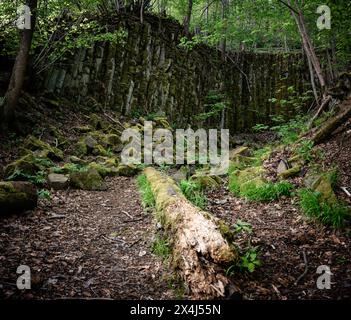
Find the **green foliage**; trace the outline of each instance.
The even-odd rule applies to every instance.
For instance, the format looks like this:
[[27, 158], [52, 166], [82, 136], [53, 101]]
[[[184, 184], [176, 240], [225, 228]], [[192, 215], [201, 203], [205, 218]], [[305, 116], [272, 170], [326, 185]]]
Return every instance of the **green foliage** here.
[[34, 175], [32, 175], [16, 169], [10, 176], [6, 178], [6, 180], [11, 181], [20, 181], [20, 180], [24, 181], [28, 181], [38, 186], [41, 186], [46, 183], [46, 173], [43, 171], [39, 171]]
[[228, 108], [228, 104], [227, 99], [223, 94], [215, 90], [210, 90], [207, 95], [206, 98], [204, 107], [205, 107], [206, 112], [195, 115], [194, 118], [195, 121], [205, 121], [211, 118], [219, 117], [221, 115], [222, 111]]
[[320, 193], [313, 191], [309, 189], [302, 189], [299, 191], [300, 201], [300, 205], [304, 213], [309, 217], [314, 218], [322, 222], [323, 224], [330, 225], [335, 228], [341, 228], [345, 223], [346, 219], [350, 218], [350, 209], [345, 205], [341, 203], [337, 202], [330, 203], [323, 200]]
[[186, 180], [182, 180], [180, 183], [180, 188], [185, 197], [191, 202], [195, 205], [202, 209], [205, 209], [207, 201], [203, 193], [202, 188], [200, 184], [194, 181]]
[[269, 130], [270, 127], [267, 125], [261, 124], [257, 124], [251, 129], [255, 132], [261, 132]]
[[267, 202], [277, 200], [283, 196], [287, 196], [288, 197], [292, 196], [292, 190], [295, 188], [292, 184], [286, 181], [282, 181], [277, 183], [268, 182], [261, 185], [262, 184], [256, 185], [255, 181], [249, 182], [251, 181], [246, 182], [244, 188], [242, 188], [238, 181], [237, 176], [234, 174], [230, 176], [229, 186], [229, 190], [233, 193], [238, 196], [248, 198], [246, 199], [254, 201]]
[[235, 224], [234, 226], [235, 230], [236, 233], [245, 232], [250, 233], [252, 232], [252, 228], [251, 224], [248, 223], [239, 219], [238, 219]]
[[269, 182], [265, 184], [260, 186], [256, 186], [255, 184], [251, 184], [249, 183], [241, 193], [241, 196], [245, 197], [250, 200], [256, 201], [260, 201], [264, 202], [278, 200], [280, 197], [285, 196], [290, 197], [294, 188], [294, 187], [291, 183], [284, 181], [276, 183]]
[[42, 190], [38, 190], [38, 197], [43, 199], [50, 200], [51, 200], [51, 194], [49, 190], [45, 189], [40, 189]]
[[247, 250], [241, 255], [239, 261], [231, 265], [226, 271], [226, 275], [229, 276], [233, 276], [234, 273], [238, 270], [242, 272], [244, 271], [248, 271], [249, 273], [253, 273], [256, 269], [258, 267], [262, 265], [261, 261], [259, 258], [259, 254], [258, 247], [255, 247], [249, 246]]
[[172, 251], [169, 243], [167, 239], [158, 235], [157, 235], [155, 240], [153, 243], [152, 248], [152, 252], [156, 255], [160, 257], [164, 260], [166, 260], [170, 255]]
[[279, 135], [281, 139], [281, 141], [285, 144], [290, 144], [296, 142], [301, 134], [307, 131], [308, 127], [307, 126], [307, 117], [297, 116], [296, 118], [289, 121], [290, 122], [285, 123], [272, 127], [272, 130], [276, 131]]
[[151, 186], [147, 179], [146, 175], [142, 174], [143, 175], [139, 175], [137, 179], [137, 183], [139, 188], [139, 191], [141, 195], [142, 202], [144, 207], [149, 207], [154, 208], [156, 204], [155, 198], [151, 188]]
[[303, 139], [299, 144], [296, 151], [299, 156], [306, 161], [310, 162], [313, 158], [312, 150], [314, 146], [314, 142], [313, 141], [308, 139]]

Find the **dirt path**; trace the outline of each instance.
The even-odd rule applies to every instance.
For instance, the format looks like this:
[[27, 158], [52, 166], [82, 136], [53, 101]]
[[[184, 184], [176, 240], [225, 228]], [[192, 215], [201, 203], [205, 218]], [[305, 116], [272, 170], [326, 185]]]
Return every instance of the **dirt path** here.
[[[262, 264], [253, 274], [237, 273], [233, 276], [233, 281], [241, 290], [244, 299], [339, 299], [351, 299], [351, 245], [350, 230], [335, 231], [306, 220], [299, 211], [298, 206], [293, 199], [283, 199], [269, 204], [250, 202], [235, 197], [224, 187], [208, 194], [209, 201], [208, 210], [233, 225], [239, 219], [252, 224], [253, 234], [240, 234], [237, 243], [246, 246], [249, 240], [252, 246], [258, 246]], [[320, 265], [326, 265], [330, 267], [332, 273], [330, 290], [318, 290], [316, 283], [319, 276], [316, 272]], [[305, 252], [308, 270], [304, 277], [305, 265], [302, 252]], [[295, 283], [301, 276], [301, 280]]]
[[[169, 277], [160, 259], [151, 253], [151, 248], [155, 231], [152, 215], [144, 212], [140, 202], [134, 179], [115, 177], [107, 180], [108, 192], [89, 192], [72, 190], [53, 193], [51, 202], [42, 201], [36, 211], [27, 215], [15, 216], [0, 220], [0, 298], [52, 299], [69, 297], [128, 299], [163, 299], [172, 298], [173, 291], [168, 288]], [[15, 285], [17, 277], [16, 272], [17, 266], [25, 264], [31, 268], [32, 276], [32, 289], [24, 293], [18, 290]]]

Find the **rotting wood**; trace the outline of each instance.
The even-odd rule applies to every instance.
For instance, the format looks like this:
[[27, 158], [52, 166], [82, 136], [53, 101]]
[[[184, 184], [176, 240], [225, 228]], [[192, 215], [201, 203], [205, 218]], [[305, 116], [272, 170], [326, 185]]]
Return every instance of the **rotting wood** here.
[[156, 203], [156, 208], [161, 214], [161, 219], [164, 226], [167, 231], [172, 238], [174, 267], [179, 269], [182, 276], [186, 282], [190, 291], [191, 298], [196, 299], [211, 299], [224, 296], [226, 285], [230, 283], [228, 279], [224, 274], [221, 266], [235, 261], [237, 255], [222, 235], [219, 229], [218, 220], [208, 213], [203, 211], [192, 204], [183, 196], [179, 188], [171, 178], [162, 174], [153, 168], [146, 168], [144, 171], [155, 197]]
[[316, 144], [318, 144], [322, 142], [326, 139], [341, 125], [348, 120], [351, 116], [351, 98], [350, 98], [346, 100], [345, 100], [340, 107], [341, 111], [335, 116], [327, 121], [321, 128], [314, 133], [311, 140]]

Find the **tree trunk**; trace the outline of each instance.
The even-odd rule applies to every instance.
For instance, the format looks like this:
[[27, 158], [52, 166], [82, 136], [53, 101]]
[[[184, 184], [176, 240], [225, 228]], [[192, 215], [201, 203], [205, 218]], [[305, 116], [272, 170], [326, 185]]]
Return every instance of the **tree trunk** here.
[[190, 34], [190, 24], [192, 13], [193, 4], [193, 0], [188, 0], [188, 6], [186, 15], [183, 22], [185, 35], [189, 38]]
[[334, 131], [351, 117], [351, 98], [349, 98], [342, 103], [341, 107], [341, 111], [334, 117], [328, 120], [313, 136], [311, 140], [316, 144], [318, 144], [324, 141], [331, 136], [331, 135]]
[[304, 50], [307, 56], [311, 63], [319, 81], [323, 94], [325, 89], [326, 84], [319, 59], [316, 54], [313, 46], [308, 32], [303, 14], [301, 9], [300, 9], [295, 0], [295, 6], [297, 9], [292, 8], [291, 0], [288, 0], [288, 5], [283, 1], [279, 1], [288, 6], [290, 10], [291, 14], [295, 20], [301, 37]]
[[21, 31], [21, 37], [20, 46], [12, 72], [9, 85], [7, 91], [5, 95], [5, 100], [3, 108], [1, 117], [2, 124], [6, 127], [14, 120], [14, 115], [15, 109], [17, 105], [23, 85], [28, 62], [29, 54], [31, 46], [35, 24], [37, 4], [37, 0], [27, 0], [26, 4], [30, 9], [32, 14], [31, 19], [31, 28]]
[[219, 230], [220, 221], [209, 214], [202, 211], [198, 208], [190, 203], [183, 195], [173, 180], [152, 168], [147, 168], [144, 172], [151, 186], [156, 202], [156, 208], [161, 215], [161, 221], [171, 238], [173, 246], [173, 265], [180, 270], [181, 275], [188, 285], [192, 299], [211, 299], [224, 296], [225, 287], [230, 282], [224, 275], [221, 265], [233, 262], [237, 255], [231, 248], [223, 237]]
[[220, 43], [220, 49], [221, 53], [222, 61], [225, 61], [226, 59], [226, 35], [227, 29], [226, 22], [227, 24], [226, 17], [227, 11], [229, 4], [229, 0], [221, 0], [222, 6], [222, 12], [221, 17], [223, 25], [224, 24], [222, 33], [223, 31], [222, 37]]

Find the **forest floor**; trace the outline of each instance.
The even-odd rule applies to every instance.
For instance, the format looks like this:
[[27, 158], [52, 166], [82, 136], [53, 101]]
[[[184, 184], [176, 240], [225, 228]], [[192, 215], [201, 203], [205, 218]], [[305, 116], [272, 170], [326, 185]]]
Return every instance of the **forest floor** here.
[[[158, 232], [158, 226], [152, 214], [142, 207], [135, 178], [119, 177], [106, 178], [107, 190], [98, 192], [74, 190], [51, 191], [51, 200], [40, 199], [38, 208], [33, 212], [0, 218], [0, 298], [19, 299], [67, 299], [72, 298], [97, 299], [161, 299], [186, 298], [184, 290], [167, 263], [153, 253], [152, 247]], [[231, 278], [242, 299], [351, 299], [351, 232], [349, 227], [337, 230], [322, 226], [304, 217], [295, 198], [285, 198], [267, 203], [252, 202], [236, 197], [223, 184], [220, 188], [207, 192], [208, 203], [207, 210], [232, 225], [239, 219], [252, 225], [252, 233], [240, 235], [239, 244], [249, 242], [258, 248], [262, 265], [252, 273], [236, 272]], [[23, 134], [0, 138], [0, 169], [18, 157], [19, 146], [27, 133], [37, 131], [38, 135], [45, 137], [43, 123], [59, 127], [69, 136], [74, 138], [74, 126], [85, 124], [84, 116], [70, 109], [52, 111], [48, 108], [40, 107], [36, 113], [25, 109], [28, 114], [21, 114], [27, 127], [21, 127]], [[350, 158], [351, 140], [348, 135], [341, 133], [336, 135], [326, 143], [319, 146], [326, 155], [321, 166], [327, 168], [337, 163], [341, 173], [341, 185], [351, 186]], [[32, 290], [23, 292], [16, 289], [17, 267], [24, 264], [30, 266], [32, 273]], [[317, 268], [322, 265], [330, 266], [332, 274], [332, 285], [330, 290], [318, 290], [316, 283], [318, 277]], [[338, 196], [350, 204], [351, 200], [341, 190], [336, 190]]]
[[[177, 285], [168, 265], [152, 253], [152, 247], [157, 231], [156, 222], [150, 212], [145, 212], [140, 202], [137, 188], [134, 178], [114, 177], [107, 180], [108, 191], [97, 192], [72, 190], [54, 192], [51, 201], [41, 200], [35, 212], [20, 216], [12, 216], [0, 220], [0, 275], [0, 297], [15, 299], [66, 299], [70, 298], [99, 299], [171, 299], [177, 297]], [[303, 217], [292, 199], [284, 199], [266, 204], [249, 202], [234, 196], [224, 186], [208, 193], [208, 210], [232, 225], [239, 219], [252, 225], [253, 233], [241, 236], [240, 242], [258, 246], [262, 265], [253, 273], [237, 273], [231, 278], [244, 299], [351, 299], [351, 255], [350, 250], [351, 242], [345, 231], [335, 231], [312, 223]], [[32, 290], [23, 292], [18, 290], [15, 285], [17, 277], [16, 270], [21, 263], [30, 266], [32, 271]], [[319, 275], [316, 272], [319, 265], [327, 265], [331, 267], [332, 275], [332, 290], [319, 290], [315, 284]], [[297, 284], [295, 283], [308, 267], [308, 271]], [[307, 259], [307, 266], [303, 259], [303, 251]]]
[[[151, 247], [156, 233], [154, 220], [151, 214], [145, 213], [140, 203], [137, 188], [133, 179], [121, 177], [107, 179], [108, 191], [98, 192], [71, 190], [54, 192], [51, 201], [41, 200], [38, 209], [25, 215], [8, 217], [0, 220], [0, 298], [23, 299], [104, 298], [109, 299], [170, 299], [174, 297], [174, 291], [170, 289], [172, 282], [170, 271], [167, 271], [161, 259], [152, 254]], [[32, 289], [24, 292], [17, 289], [15, 284], [18, 276], [16, 272], [17, 267], [22, 264], [30, 266], [32, 274]]]

